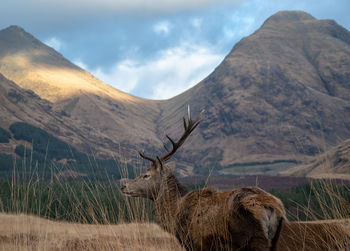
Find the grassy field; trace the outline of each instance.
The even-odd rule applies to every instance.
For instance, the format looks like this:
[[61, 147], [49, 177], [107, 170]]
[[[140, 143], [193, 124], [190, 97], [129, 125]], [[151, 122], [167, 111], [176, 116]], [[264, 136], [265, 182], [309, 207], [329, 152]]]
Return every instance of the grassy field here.
[[[120, 194], [119, 186], [113, 182], [105, 183], [99, 182], [50, 180], [50, 182], [38, 179], [25, 179], [16, 177], [11, 180], [0, 180], [0, 251], [15, 250], [144, 250], [183, 250], [175, 238], [162, 230], [154, 221], [152, 214], [152, 204], [148, 200], [133, 198], [127, 198]], [[271, 191], [282, 200], [287, 210], [289, 220], [302, 220], [306, 219], [316, 221], [325, 220], [350, 227], [350, 185], [324, 182], [317, 182], [297, 186], [292, 189], [286, 190], [280, 189]], [[194, 189], [208, 185], [214, 185], [218, 182], [222, 184], [227, 183], [231, 188], [244, 185], [238, 183], [233, 185], [231, 176], [212, 177], [212, 183], [204, 184], [199, 179], [197, 184], [188, 180], [184, 183], [192, 185]], [[286, 177], [282, 177], [277, 183], [287, 183]], [[255, 179], [248, 178], [255, 184], [264, 185]], [[222, 180], [224, 177], [228, 180]]]
[[153, 223], [136, 223], [112, 225], [90, 224], [81, 224], [53, 221], [44, 219], [34, 216], [19, 214], [21, 215], [7, 214], [0, 213], [0, 250], [6, 251], [11, 250], [105, 250], [174, 250], [182, 250], [175, 238], [162, 230], [159, 226]]

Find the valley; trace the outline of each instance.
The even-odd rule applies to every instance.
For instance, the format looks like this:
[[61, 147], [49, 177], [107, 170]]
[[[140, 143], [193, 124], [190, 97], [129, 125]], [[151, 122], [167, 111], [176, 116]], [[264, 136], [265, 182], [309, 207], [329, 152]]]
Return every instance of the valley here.
[[[281, 11], [267, 19], [257, 31], [237, 43], [223, 61], [211, 74], [189, 90], [168, 100], [149, 100], [132, 96], [109, 86], [77, 66], [18, 26], [12, 26], [0, 31], [0, 64], [1, 102], [0, 125], [3, 131], [11, 135], [9, 142], [0, 143], [4, 158], [21, 157], [15, 149], [24, 143], [17, 140], [9, 129], [15, 123], [22, 122], [42, 130], [92, 159], [113, 160], [131, 167], [139, 164], [138, 150], [153, 155], [161, 154], [162, 144], [167, 141], [165, 135], [179, 135], [183, 117], [189, 104], [194, 116], [204, 110], [202, 122], [190, 140], [176, 156], [179, 175], [208, 175], [212, 169], [217, 173], [243, 174], [247, 175], [262, 174], [275, 175], [299, 164], [306, 164], [318, 155], [340, 144], [350, 137], [350, 89], [349, 85], [350, 63], [349, 59], [350, 33], [332, 20], [318, 20], [305, 12], [297, 11]], [[26, 139], [28, 147], [36, 138]]]
[[[19, 26], [12, 25], [0, 31], [0, 250], [184, 250], [174, 236], [164, 231], [156, 222], [156, 207], [150, 199], [125, 197], [123, 185], [143, 172], [151, 163], [139, 156], [140, 152], [155, 165], [158, 156], [164, 156], [164, 151], [175, 155], [169, 160], [164, 157], [164, 164], [176, 166], [174, 171], [184, 192], [197, 190], [215, 194], [215, 190], [226, 191], [237, 187], [258, 186], [278, 198], [286, 209], [285, 216], [291, 222], [308, 221], [309, 226], [326, 223], [345, 226], [349, 230], [350, 204], [350, 32], [333, 20], [318, 19], [303, 11], [279, 11], [264, 21], [256, 31], [237, 42], [219, 65], [207, 76], [191, 88], [167, 100], [154, 100], [137, 97], [116, 89], [70, 61], [63, 55]], [[201, 113], [201, 122], [175, 154], [167, 149], [179, 139], [183, 132], [183, 119], [190, 107], [192, 118]], [[270, 207], [264, 209], [264, 221], [279, 222]], [[158, 158], [160, 174], [167, 168]], [[166, 28], [163, 23], [162, 35], [167, 35]], [[98, 48], [106, 44], [93, 44]], [[258, 200], [251, 205], [260, 205]]]

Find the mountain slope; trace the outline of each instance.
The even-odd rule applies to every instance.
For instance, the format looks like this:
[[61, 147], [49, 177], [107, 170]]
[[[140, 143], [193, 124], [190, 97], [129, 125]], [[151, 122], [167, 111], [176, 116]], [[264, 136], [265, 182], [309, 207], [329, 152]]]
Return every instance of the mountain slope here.
[[31, 89], [41, 97], [55, 103], [56, 102], [79, 95], [81, 92], [86, 93], [109, 95], [124, 101], [137, 102], [139, 99], [115, 89], [108, 85], [103, 83], [84, 70], [73, 64], [51, 48], [42, 43], [31, 35], [18, 26], [10, 26], [0, 32], [0, 71], [8, 78], [14, 81], [23, 88]]
[[[0, 73], [20, 86], [31, 90], [51, 106], [46, 116], [54, 117], [36, 125], [65, 141], [71, 143], [80, 151], [91, 152], [100, 157], [114, 156], [128, 160], [136, 156], [136, 150], [144, 150], [151, 155], [159, 154], [166, 133], [176, 139], [182, 132], [182, 118], [189, 103], [194, 116], [205, 109], [202, 123], [177, 154], [178, 164], [187, 168], [187, 173], [206, 171], [212, 167], [221, 168], [248, 164], [270, 163], [305, 161], [350, 137], [350, 32], [331, 20], [317, 20], [307, 13], [298, 11], [284, 11], [271, 16], [256, 32], [238, 42], [220, 65], [206, 78], [193, 88], [167, 101], [157, 101], [141, 99], [121, 92], [107, 85], [73, 64], [20, 28], [12, 26], [0, 32]], [[18, 107], [8, 111], [16, 113], [22, 108]], [[60, 122], [54, 129], [48, 125]], [[65, 125], [72, 133], [65, 131]]]
[[[53, 134], [67, 142], [74, 145], [78, 145], [82, 146], [89, 142], [89, 139], [83, 135], [89, 133], [83, 129], [79, 130], [76, 129], [71, 121], [66, 121], [60, 118], [57, 113], [53, 112], [52, 108], [53, 104], [46, 100], [42, 99], [32, 91], [27, 89], [24, 89], [20, 87], [0, 74], [0, 101], [1, 105], [0, 110], [0, 124], [3, 129], [8, 131], [11, 125], [16, 122], [24, 122], [39, 127], [44, 127], [48, 131], [54, 132]], [[10, 142], [1, 145], [3, 153], [13, 154], [16, 145], [23, 143], [21, 141], [17, 141], [13, 138], [11, 138]]]
[[[52, 112], [60, 119], [74, 126], [74, 131], [83, 137], [72, 137], [74, 141], [85, 141], [87, 137], [89, 141], [76, 147], [85, 152], [93, 149], [97, 156], [117, 155], [124, 149], [126, 153], [120, 153], [129, 157], [130, 150], [134, 156], [137, 146], [148, 145], [156, 140], [154, 120], [158, 113], [158, 107], [156, 102], [135, 97], [120, 91], [100, 81], [87, 72], [74, 65], [61, 55], [32, 36], [16, 25], [0, 31], [0, 72], [7, 78], [13, 81], [21, 87], [26, 89], [30, 89], [43, 99], [49, 100], [52, 104]], [[58, 133], [51, 130], [44, 123], [42, 127], [52, 133]]]
[[196, 113], [203, 109], [206, 111], [206, 117], [200, 127], [192, 145], [185, 145], [187, 152], [196, 149], [192, 159], [200, 159], [199, 165], [208, 166], [228, 166], [239, 163], [296, 159], [301, 161], [324, 150], [350, 137], [350, 33], [332, 20], [318, 20], [306, 13], [298, 11], [284, 11], [271, 16], [254, 34], [241, 40], [212, 74], [190, 90], [170, 100], [162, 106], [165, 116], [162, 122], [164, 127], [169, 127], [170, 131], [175, 130], [172, 124], [179, 120], [181, 108], [189, 102]]
[[280, 173], [283, 176], [307, 177], [314, 178], [337, 179], [346, 179], [350, 180], [350, 139], [337, 146], [319, 156], [315, 157], [311, 162], [305, 165], [301, 165], [296, 167]]

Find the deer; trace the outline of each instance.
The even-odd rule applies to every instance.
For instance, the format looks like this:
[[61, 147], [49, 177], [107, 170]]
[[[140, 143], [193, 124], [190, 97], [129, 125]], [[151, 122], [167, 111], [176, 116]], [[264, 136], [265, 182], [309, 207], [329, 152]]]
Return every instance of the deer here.
[[121, 187], [122, 194], [132, 197], [143, 197], [153, 201], [155, 215], [160, 226], [165, 230], [176, 236], [180, 244], [187, 250], [195, 251], [204, 250], [245, 250], [270, 251], [277, 250], [278, 241], [283, 222], [286, 218], [284, 206], [278, 198], [257, 187], [242, 187], [222, 192], [209, 187], [189, 192], [187, 188], [179, 182], [173, 172], [174, 166], [167, 162], [184, 143], [188, 137], [198, 126], [201, 120], [201, 114], [194, 119], [191, 118], [190, 110], [188, 107], [188, 119], [183, 118], [184, 131], [181, 137], [176, 141], [166, 135], [172, 146], [171, 150], [164, 144], [166, 152], [163, 156], [150, 157], [139, 151], [141, 157], [152, 163], [145, 172], [134, 179], [129, 181]]
[[152, 158], [139, 151], [141, 157], [151, 162], [149, 168], [141, 175], [122, 186], [121, 191], [127, 196], [148, 198], [154, 202], [154, 213], [160, 226], [165, 230], [175, 235], [181, 245], [187, 250], [195, 251], [200, 250], [234, 250], [247, 251], [251, 250], [262, 251], [288, 251], [303, 250], [307, 251], [322, 250], [342, 250], [350, 251], [350, 230], [342, 226], [329, 223], [292, 221], [287, 220], [285, 210], [281, 201], [271, 194], [257, 187], [250, 186], [237, 188], [227, 191], [220, 192], [212, 188], [204, 188], [189, 192], [187, 188], [181, 184], [173, 173], [174, 162], [166, 163], [183, 144], [188, 137], [200, 122], [200, 115], [192, 121], [189, 107], [188, 109], [188, 119], [183, 118], [184, 128], [184, 133], [177, 142], [167, 135], [166, 136], [173, 146], [171, 150], [164, 144], [166, 154]]

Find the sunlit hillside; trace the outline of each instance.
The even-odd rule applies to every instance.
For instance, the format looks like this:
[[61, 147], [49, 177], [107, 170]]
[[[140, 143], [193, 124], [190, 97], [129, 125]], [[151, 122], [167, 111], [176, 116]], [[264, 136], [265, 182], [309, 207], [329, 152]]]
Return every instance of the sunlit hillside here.
[[[76, 147], [83, 152], [93, 152], [98, 157], [110, 158], [114, 155], [119, 157], [120, 152], [124, 150], [123, 155], [128, 157], [135, 156], [135, 146], [147, 145], [151, 142], [157, 142], [155, 119], [158, 115], [159, 109], [156, 102], [138, 98], [122, 92], [102, 82], [87, 72], [68, 61], [60, 54], [44, 44], [19, 27], [12, 26], [0, 32], [0, 72], [5, 78], [1, 84], [7, 89], [2, 104], [4, 108], [1, 121], [2, 127], [9, 127], [13, 122], [24, 121], [44, 129]], [[30, 90], [43, 100], [50, 102], [43, 112], [40, 106], [25, 115], [15, 115], [21, 113], [20, 106], [23, 102], [27, 106], [37, 101], [28, 97], [18, 100], [7, 100], [13, 88], [18, 94]], [[5, 86], [9, 80], [19, 86], [10, 88]], [[14, 101], [18, 107], [7, 107]], [[67, 126], [71, 132], [66, 133]], [[41, 113], [39, 117], [37, 113]]]
[[[6, 112], [11, 115], [12, 122], [23, 121], [45, 130], [85, 153], [92, 153], [99, 158], [136, 159], [138, 149], [154, 156], [160, 153], [166, 133], [175, 138], [182, 133], [182, 119], [189, 104], [194, 116], [204, 110], [202, 122], [188, 144], [178, 153], [179, 165], [185, 175], [208, 174], [213, 167], [217, 171], [229, 168], [252, 166], [275, 169], [276, 173], [302, 163], [350, 138], [349, 60], [350, 32], [332, 20], [320, 20], [303, 11], [280, 11], [269, 18], [252, 34], [240, 40], [211, 74], [190, 89], [168, 100], [158, 101], [134, 97], [113, 88], [67, 60], [60, 54], [37, 39], [20, 27], [12, 26], [0, 31], [0, 73], [7, 79], [11, 80], [21, 88], [29, 89], [51, 104], [41, 117], [34, 120], [12, 115], [21, 112], [18, 105], [17, 109], [3, 105]], [[1, 127], [7, 131], [10, 125], [5, 114], [0, 122]], [[9, 100], [8, 103], [23, 103], [23, 100]], [[4, 100], [8, 99], [10, 95], [5, 93]]]
[[68, 61], [61, 55], [51, 48], [41, 43], [18, 26], [12, 26], [2, 32], [1, 37], [5, 37], [7, 43], [0, 42], [0, 70], [6, 77], [20, 85], [21, 87], [32, 90], [41, 97], [50, 101], [55, 102], [81, 95], [83, 93], [89, 93], [103, 96], [113, 98], [120, 101], [131, 102], [141, 102], [142, 99], [131, 96], [116, 89], [108, 85], [97, 79], [87, 72]]

